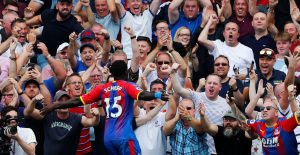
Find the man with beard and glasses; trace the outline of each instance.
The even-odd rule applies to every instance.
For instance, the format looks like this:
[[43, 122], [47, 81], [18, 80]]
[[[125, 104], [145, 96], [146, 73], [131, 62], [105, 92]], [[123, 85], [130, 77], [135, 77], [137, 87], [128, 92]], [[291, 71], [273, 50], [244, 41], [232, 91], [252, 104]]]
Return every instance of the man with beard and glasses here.
[[134, 112], [133, 101], [136, 100], [146, 100], [161, 99], [167, 101], [169, 96], [160, 92], [151, 93], [146, 91], [143, 91], [139, 88], [133, 83], [130, 83], [123, 80], [127, 78], [127, 64], [122, 60], [117, 60], [112, 63], [109, 69], [114, 78], [115, 81], [100, 85], [88, 93], [83, 95], [64, 102], [58, 102], [54, 104], [48, 106], [43, 109], [41, 113], [47, 113], [55, 109], [59, 109], [71, 107], [76, 107], [81, 105], [85, 105], [93, 103], [97, 101], [101, 101], [106, 112], [106, 118], [104, 136], [104, 144], [107, 150], [108, 154], [115, 155], [141, 154], [141, 150], [138, 142], [132, 128], [133, 110]]
[[205, 115], [205, 109], [204, 104], [200, 106], [200, 110], [199, 111], [201, 116], [201, 120], [202, 126], [206, 128], [207, 129], [207, 133], [213, 136], [215, 143], [216, 150], [218, 155], [250, 155], [251, 151], [252, 139], [254, 139], [258, 136], [256, 136], [250, 131], [245, 131], [239, 126], [239, 122], [238, 117], [234, 114], [232, 110], [227, 111], [223, 117], [223, 125], [218, 125], [212, 124], [210, 123]]
[[[78, 23], [76, 18], [71, 14], [72, 8], [72, 0], [58, 0], [57, 4], [56, 5], [56, 9], [45, 10], [41, 15], [38, 15], [26, 21], [26, 22], [29, 26], [42, 24], [44, 26], [40, 39], [41, 42], [45, 43], [49, 50], [49, 52], [52, 56], [56, 56], [56, 50], [61, 43], [65, 42], [69, 42], [69, 36], [72, 32], [76, 32], [76, 34], [78, 34], [83, 30], [82, 26]], [[41, 61], [44, 59], [40, 57]]]

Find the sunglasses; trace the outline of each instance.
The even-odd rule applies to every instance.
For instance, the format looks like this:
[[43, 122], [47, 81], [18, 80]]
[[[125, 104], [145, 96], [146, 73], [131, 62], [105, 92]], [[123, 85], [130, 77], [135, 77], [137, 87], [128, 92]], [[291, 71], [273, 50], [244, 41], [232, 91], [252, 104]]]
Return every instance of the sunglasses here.
[[13, 97], [14, 94], [4, 94], [1, 96], [5, 97], [5, 96], [9, 97]]
[[272, 56], [273, 52], [273, 50], [269, 49], [264, 49], [260, 51], [260, 55], [265, 55]]
[[167, 61], [158, 61], [157, 64], [160, 65], [166, 64], [169, 65], [171, 63]]
[[268, 111], [272, 109], [273, 109], [277, 110], [278, 109], [272, 106], [267, 106], [265, 107], [260, 107], [260, 110], [263, 111], [266, 109]]
[[214, 64], [214, 66], [228, 66], [228, 64], [226, 63], [218, 63]]
[[36, 29], [40, 27], [41, 26], [35, 25], [37, 26], [31, 26], [28, 28], [32, 29]]
[[192, 107], [186, 107], [186, 110], [192, 110]]

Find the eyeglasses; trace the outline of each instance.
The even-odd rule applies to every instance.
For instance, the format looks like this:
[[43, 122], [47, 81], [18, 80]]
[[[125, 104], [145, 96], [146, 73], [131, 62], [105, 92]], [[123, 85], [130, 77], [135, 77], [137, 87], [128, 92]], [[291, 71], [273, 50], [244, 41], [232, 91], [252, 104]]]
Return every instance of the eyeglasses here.
[[6, 8], [7, 9], [3, 9], [9, 12], [14, 12], [18, 14], [19, 14], [19, 11]]
[[98, 74], [94, 75], [90, 75], [91, 79], [92, 78], [102, 77], [102, 75]]
[[272, 109], [272, 108], [276, 110], [278, 109], [272, 106], [267, 106], [265, 107], [260, 107], [260, 110], [263, 111], [266, 109], [268, 111]]
[[228, 66], [228, 64], [226, 63], [218, 63], [214, 64], [214, 66]]
[[185, 37], [190, 37], [190, 34], [179, 34], [180, 37], [187, 36]]
[[1, 96], [5, 97], [5, 96], [9, 97], [13, 97], [14, 94], [4, 94]]
[[31, 26], [28, 28], [32, 29], [36, 29], [40, 27], [41, 26], [35, 25], [37, 26]]
[[171, 63], [167, 61], [158, 61], [157, 64], [160, 65], [166, 64], [169, 65]]
[[186, 107], [186, 110], [192, 110], [192, 107]]
[[264, 48], [266, 49], [262, 49], [260, 52], [260, 55], [265, 55], [272, 56], [273, 52], [273, 50], [268, 48]]
[[161, 30], [165, 30], [165, 31], [169, 30], [169, 27], [157, 27], [156, 30], [161, 31]]
[[76, 84], [80, 85], [84, 84], [81, 82], [71, 82], [67, 84], [77, 85]]

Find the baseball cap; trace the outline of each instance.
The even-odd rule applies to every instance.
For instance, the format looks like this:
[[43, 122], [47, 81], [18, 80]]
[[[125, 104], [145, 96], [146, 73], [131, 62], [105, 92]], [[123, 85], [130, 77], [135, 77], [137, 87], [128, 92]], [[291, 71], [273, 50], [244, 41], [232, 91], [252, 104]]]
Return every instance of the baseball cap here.
[[37, 80], [31, 79], [29, 80], [27, 80], [24, 84], [24, 89], [30, 84], [34, 84], [38, 87], [40, 87], [39, 82], [35, 81]]
[[65, 2], [72, 3], [72, 0], [56, 0], [60, 2]]
[[88, 43], [81, 45], [80, 50], [80, 54], [85, 47], [89, 47], [93, 49], [95, 52], [96, 50], [96, 48], [94, 47], [95, 46], [89, 43]]
[[58, 48], [57, 49], [57, 53], [59, 53], [65, 48], [69, 46], [69, 43], [65, 42], [61, 44], [60, 44]]
[[275, 57], [275, 53], [272, 49], [268, 48], [266, 48], [262, 49], [259, 53], [259, 57], [265, 57], [266, 55], [266, 57], [274, 59]]
[[236, 119], [237, 119], [236, 115], [230, 110], [228, 110], [223, 117], [223, 118], [226, 117], [230, 117]]
[[64, 96], [68, 97], [69, 98], [71, 97], [66, 93], [68, 92], [60, 90], [58, 91], [57, 91], [54, 97], [54, 101], [56, 101], [60, 99]]
[[80, 35], [80, 40], [82, 40], [87, 38], [88, 39], [96, 39], [95, 34], [93, 31], [88, 29], [89, 30], [84, 30]]

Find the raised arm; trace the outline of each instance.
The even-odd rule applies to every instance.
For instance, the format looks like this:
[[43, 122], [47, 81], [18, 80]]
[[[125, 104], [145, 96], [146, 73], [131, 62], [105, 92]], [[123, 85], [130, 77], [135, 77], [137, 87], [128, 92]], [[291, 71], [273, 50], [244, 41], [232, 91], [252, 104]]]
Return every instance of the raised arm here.
[[39, 83], [40, 87], [40, 91], [43, 96], [44, 96], [44, 102], [46, 105], [51, 104], [51, 95], [49, 91], [43, 82], [41, 74], [38, 70], [34, 68], [31, 72], [31, 75], [33, 78], [34, 79]]
[[22, 54], [18, 57], [16, 62], [17, 64], [17, 71], [15, 72], [19, 73], [23, 66], [28, 63], [29, 59], [34, 55], [34, 53], [32, 49], [33, 49], [33, 45], [32, 43], [28, 43], [23, 49], [23, 50]]
[[85, 1], [87, 2], [82, 1], [82, 5], [86, 7], [86, 12], [88, 21], [85, 23], [84, 24], [84, 28], [87, 29], [92, 27], [92, 26], [95, 22], [95, 16], [92, 10], [90, 5], [90, 1]]
[[299, 110], [299, 107], [296, 100], [296, 96], [295, 96], [297, 91], [296, 86], [292, 84], [293, 85], [289, 85], [288, 88], [289, 100], [291, 109], [293, 113]]
[[[126, 12], [125, 8], [124, 7], [121, 3], [121, 0], [115, 0], [115, 5], [117, 9], [118, 14], [120, 18], [123, 18]], [[111, 3], [113, 3], [112, 1]]]
[[212, 52], [214, 50], [215, 46], [216, 45], [212, 42], [214, 41], [208, 40], [207, 36], [208, 38], [208, 32], [211, 25], [215, 20], [217, 20], [218, 17], [214, 14], [211, 14], [207, 23], [204, 27], [198, 38], [198, 42], [208, 49], [209, 52]]
[[67, 52], [68, 59], [70, 63], [72, 69], [74, 69], [76, 67], [77, 63], [77, 59], [75, 53], [76, 52], [77, 52], [76, 42], [77, 34], [74, 32], [69, 35], [69, 39], [70, 43], [69, 41], [68, 54]]
[[248, 10], [250, 15], [252, 16], [258, 11], [257, 8], [257, 0], [252, 0], [248, 1], [248, 7], [249, 9]]
[[41, 25], [42, 24], [42, 20], [41, 15], [36, 15], [38, 16], [35, 16], [30, 19], [26, 20], [26, 24], [29, 26], [36, 25]]
[[167, 47], [169, 51], [169, 52], [172, 56], [176, 63], [180, 64], [178, 72], [178, 75], [183, 78], [187, 77], [186, 76], [187, 68], [187, 66], [184, 59], [182, 58], [178, 52], [174, 50], [173, 45], [173, 43], [172, 38], [170, 33], [167, 41]]
[[180, 6], [183, 2], [183, 0], [173, 0], [169, 6], [168, 11], [168, 16], [170, 24], [174, 24], [179, 18], [179, 8]]
[[278, 3], [278, 0], [269, 0], [269, 7], [267, 15], [268, 26], [268, 30], [269, 30], [271, 34], [275, 36], [278, 32], [278, 30], [276, 26], [275, 25], [275, 11], [274, 13], [275, 8]]
[[100, 121], [100, 113], [98, 108], [92, 108], [91, 110], [90, 108], [90, 113], [91, 113], [93, 117], [92, 118], [88, 118], [84, 116], [82, 116], [82, 118], [81, 122], [84, 127], [90, 127], [98, 125]]
[[[35, 96], [25, 107], [24, 112], [24, 116], [27, 117], [31, 116], [33, 118], [38, 120], [42, 120], [44, 117], [44, 115], [41, 115], [38, 109], [35, 108], [36, 103], [43, 100], [44, 99], [43, 95], [39, 94]], [[25, 96], [30, 100], [27, 95]]]
[[166, 121], [168, 121], [175, 117], [177, 109], [177, 105], [174, 95], [174, 91], [173, 91], [171, 78], [169, 78], [168, 81], [167, 86], [167, 90], [166, 88], [168, 95], [169, 93], [169, 98], [168, 107], [165, 118]]
[[66, 68], [64, 67], [64, 63], [54, 58], [50, 55], [46, 46], [44, 43], [40, 42], [37, 46], [42, 52], [51, 68], [55, 74], [58, 80], [64, 81], [67, 75]]
[[201, 126], [209, 135], [214, 136], [218, 133], [218, 126], [210, 123], [206, 115], [205, 114], [205, 107], [204, 103], [201, 103], [200, 106], [199, 111], [201, 119]]
[[[257, 115], [257, 113], [258, 112], [254, 111], [255, 107], [256, 106], [258, 101], [259, 101], [259, 99], [264, 92], [263, 84], [263, 80], [260, 80], [258, 86], [257, 94], [255, 94], [252, 98], [251, 96], [250, 101], [245, 110], [246, 115], [251, 119], [255, 119]], [[250, 90], [251, 92], [251, 89]]]
[[154, 16], [155, 15], [156, 15], [159, 9], [161, 2], [161, 0], [153, 0], [150, 5], [150, 9]]
[[178, 69], [178, 65], [180, 64], [173, 63], [172, 69], [174, 69], [171, 72], [170, 77], [172, 78], [172, 82], [174, 91], [180, 95], [181, 97], [191, 99], [192, 96], [191, 95], [190, 91], [182, 87], [178, 80], [176, 74], [176, 70]]
[[[106, 65], [109, 61], [109, 59], [111, 48], [110, 34], [109, 33], [106, 29], [102, 28], [104, 29], [101, 29], [100, 34], [104, 36], [105, 40], [104, 38], [103, 49], [102, 53], [101, 51], [102, 56], [102, 60]], [[99, 47], [98, 50], [100, 51]]]
[[17, 57], [15, 51], [17, 44], [17, 39], [12, 39], [11, 43], [10, 44], [10, 63], [9, 72], [9, 76], [10, 78], [14, 78], [17, 77], [17, 62], [16, 64]]
[[117, 10], [116, 4], [114, 0], [107, 0], [107, 4], [110, 11], [110, 13], [114, 22], [119, 22], [120, 18], [120, 17]]
[[189, 125], [198, 133], [204, 133], [204, 130], [201, 125], [201, 121], [197, 120], [194, 116], [189, 114], [189, 113], [186, 109], [182, 104], [179, 104], [178, 109], [178, 111], [181, 117], [182, 118], [186, 119]]
[[175, 129], [176, 124], [180, 119], [180, 117], [178, 113], [177, 113], [175, 117], [172, 119], [166, 122], [164, 126], [163, 127], [163, 133], [167, 136], [173, 133], [174, 131], [174, 127]]
[[135, 33], [133, 29], [133, 28], [128, 25], [126, 25], [125, 24], [124, 29], [130, 37], [131, 38], [132, 54], [132, 60], [130, 66], [131, 69], [133, 73], [137, 72], [139, 69], [139, 56], [138, 45]]
[[233, 95], [237, 102], [237, 106], [241, 108], [244, 106], [245, 102], [244, 96], [243, 95], [238, 88], [236, 79], [232, 78], [231, 78], [229, 82], [229, 86], [234, 90], [235, 90], [237, 91], [233, 91]]
[[289, 65], [288, 66], [288, 70], [287, 75], [284, 81], [284, 90], [281, 102], [280, 103], [281, 109], [287, 109], [289, 105], [288, 96], [288, 91], [287, 87], [292, 84], [294, 83], [295, 75], [295, 67], [298, 60], [299, 62], [300, 58], [300, 53], [294, 53], [294, 55], [290, 54], [290, 56], [285, 56], [285, 57], [288, 61]]

